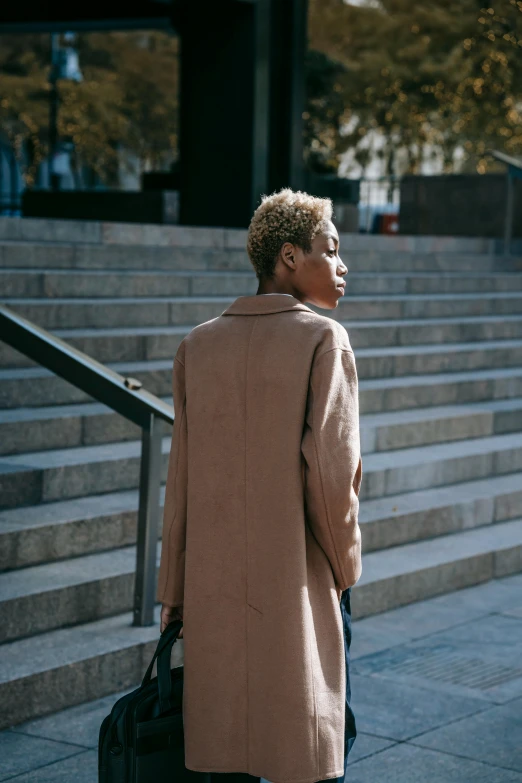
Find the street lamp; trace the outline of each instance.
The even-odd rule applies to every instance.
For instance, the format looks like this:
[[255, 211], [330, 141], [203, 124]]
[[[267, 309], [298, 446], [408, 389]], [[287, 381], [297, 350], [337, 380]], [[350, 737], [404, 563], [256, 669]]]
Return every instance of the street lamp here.
[[57, 83], [59, 79], [66, 79], [81, 83], [83, 77], [79, 68], [78, 54], [74, 46], [76, 34], [72, 32], [66, 32], [63, 37], [66, 45], [61, 47], [59, 34], [51, 33], [51, 67], [49, 79], [50, 85], [49, 150], [50, 185], [52, 190], [59, 191], [61, 174], [56, 169], [58, 153], [58, 132], [57, 125], [59, 102], [59, 96]]

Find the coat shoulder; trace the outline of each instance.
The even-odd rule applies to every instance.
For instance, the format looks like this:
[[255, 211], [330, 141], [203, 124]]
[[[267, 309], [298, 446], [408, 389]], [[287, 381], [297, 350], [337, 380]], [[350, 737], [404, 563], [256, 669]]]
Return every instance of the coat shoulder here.
[[195, 340], [206, 333], [215, 331], [215, 329], [219, 327], [219, 325], [223, 319], [220, 315], [216, 317], [211, 319], [203, 322], [193, 327], [189, 333], [185, 336], [184, 341], [187, 342], [191, 342]]
[[340, 349], [353, 351], [350, 341], [349, 335], [345, 327], [340, 323], [327, 316], [313, 312], [306, 315], [306, 320], [308, 320], [315, 334], [316, 340], [316, 356], [322, 353], [336, 348]]
[[204, 339], [206, 335], [215, 331], [221, 317], [217, 317], [201, 323], [192, 328], [190, 332], [184, 336], [178, 348], [178, 354], [184, 357], [186, 348], [194, 343], [197, 343], [200, 339]]

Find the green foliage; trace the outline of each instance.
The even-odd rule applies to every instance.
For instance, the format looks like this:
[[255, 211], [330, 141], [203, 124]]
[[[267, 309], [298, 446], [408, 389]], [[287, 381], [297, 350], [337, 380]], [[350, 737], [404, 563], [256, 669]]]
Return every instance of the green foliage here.
[[[108, 185], [114, 180], [118, 164], [117, 145], [120, 144], [154, 164], [160, 154], [168, 150], [177, 151], [178, 67], [178, 40], [164, 33], [147, 31], [137, 33], [119, 32], [80, 34], [76, 39], [83, 82], [59, 81], [60, 104], [58, 128], [60, 138], [74, 141], [76, 152], [81, 161], [89, 164]], [[31, 157], [26, 177], [29, 185], [34, 179], [37, 165], [48, 154], [50, 39], [48, 35], [5, 36], [0, 36], [0, 123], [19, 151], [24, 141]]]
[[[386, 140], [389, 160], [398, 147], [405, 149], [409, 158], [408, 171], [417, 171], [423, 147], [430, 143], [443, 151], [446, 171], [452, 170], [455, 148], [464, 147], [467, 158], [466, 168], [484, 172], [492, 163], [483, 155], [488, 148], [501, 149], [512, 155], [522, 155], [522, 0], [496, 0], [490, 8], [475, 0], [431, 0], [421, 3], [410, 0], [381, 0], [378, 7], [350, 6], [340, 0], [310, 0], [310, 47], [346, 69], [333, 99], [336, 107], [342, 99], [344, 110], [337, 110], [331, 121], [335, 127], [327, 130], [330, 120], [326, 114], [314, 138], [329, 151], [322, 153], [331, 161], [337, 160], [345, 150], [358, 145], [371, 129], [380, 132]], [[308, 80], [315, 81], [316, 59], [309, 58]], [[308, 139], [308, 147], [312, 148], [314, 139]]]

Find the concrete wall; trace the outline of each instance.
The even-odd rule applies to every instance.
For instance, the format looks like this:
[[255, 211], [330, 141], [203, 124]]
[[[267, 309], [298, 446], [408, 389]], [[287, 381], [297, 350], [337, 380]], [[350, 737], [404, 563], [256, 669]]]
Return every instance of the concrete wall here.
[[[400, 206], [400, 233], [411, 235], [437, 235], [470, 236], [496, 238], [503, 237], [506, 205], [506, 174], [475, 175], [462, 175], [406, 176], [402, 179]], [[513, 226], [513, 237], [522, 237], [522, 180], [515, 180], [515, 208]]]
[[26, 190], [22, 194], [22, 212], [25, 217], [31, 217], [140, 223], [163, 223], [174, 224], [178, 222], [179, 212], [179, 204], [178, 193], [174, 191], [66, 191], [50, 192], [46, 190]]

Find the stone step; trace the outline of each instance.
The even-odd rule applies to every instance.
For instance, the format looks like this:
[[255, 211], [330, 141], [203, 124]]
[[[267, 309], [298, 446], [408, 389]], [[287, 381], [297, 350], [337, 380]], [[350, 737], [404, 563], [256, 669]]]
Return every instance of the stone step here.
[[[156, 624], [150, 627], [133, 627], [131, 612], [95, 622], [49, 632], [0, 646], [0, 700], [2, 704], [0, 715], [0, 728], [5, 728], [31, 718], [51, 713], [57, 710], [135, 686], [140, 682], [156, 647], [159, 635], [159, 606], [155, 615]], [[174, 646], [172, 665], [181, 665], [183, 653], [183, 639]]]
[[[87, 446], [104, 443], [134, 440], [141, 437], [141, 428], [101, 403], [93, 402], [68, 405], [55, 405], [43, 407], [0, 409], [0, 454], [4, 455], [43, 450]], [[163, 434], [168, 435], [172, 429], [168, 422], [160, 421]], [[165, 395], [161, 399], [172, 406], [172, 395]]]
[[368, 553], [462, 531], [508, 521], [522, 516], [522, 473], [512, 473], [428, 489], [407, 492], [366, 501], [360, 504], [359, 520], [362, 534], [363, 552]]
[[[403, 345], [427, 345], [437, 343], [476, 342], [522, 338], [522, 314], [466, 316], [434, 318], [427, 315], [417, 318], [366, 320], [340, 320], [347, 308], [341, 308], [338, 320], [348, 329], [351, 342], [355, 350], [372, 347]], [[88, 330], [87, 334], [106, 339], [120, 337], [120, 329], [125, 329], [124, 334], [138, 338], [142, 336], [146, 339], [156, 336], [161, 340], [164, 335], [179, 334], [186, 335], [193, 327], [181, 324], [154, 326], [142, 325], [134, 327], [121, 325], [113, 327], [81, 327], [79, 332], [75, 329], [60, 330], [41, 321], [55, 320], [52, 311], [30, 308], [33, 312], [25, 313], [23, 308], [15, 307], [18, 312], [43, 327], [62, 335], [67, 334], [71, 340]], [[35, 366], [34, 362], [10, 348], [0, 345], [0, 365], [5, 366]], [[138, 322], [140, 317], [133, 317], [133, 311], [129, 310], [118, 313], [109, 311], [100, 320]], [[166, 311], [162, 306], [154, 305], [149, 310], [141, 309], [144, 322], [155, 320], [160, 323]], [[85, 313], [71, 311], [74, 320], [81, 321]], [[182, 319], [182, 313], [178, 312], [171, 320]], [[100, 313], [94, 313], [95, 318]]]
[[[53, 334], [65, 340], [75, 347], [104, 364], [115, 362], [130, 362], [168, 357], [172, 360], [181, 341], [195, 326], [129, 327], [97, 329], [54, 329]], [[38, 364], [4, 343], [0, 343], [0, 367], [38, 367]]]
[[[515, 340], [522, 335], [522, 316], [515, 315], [445, 318], [425, 318], [394, 320], [362, 321], [340, 321], [348, 329], [353, 347], [358, 351], [365, 348], [426, 345], [441, 343], [479, 343], [492, 340]], [[170, 356], [174, 338], [176, 347], [181, 339], [195, 327], [188, 325], [150, 326], [108, 328], [52, 329], [54, 333], [86, 352], [102, 350], [107, 364], [111, 361], [111, 352], [130, 361], [134, 360], [133, 351], [140, 357], [149, 355], [159, 359], [161, 355]], [[7, 345], [0, 343], [0, 367], [38, 367], [35, 362]], [[133, 315], [129, 311], [130, 321]]]
[[353, 592], [352, 614], [354, 619], [358, 619], [487, 581], [522, 572], [522, 518], [419, 542], [411, 543], [385, 550], [370, 553], [363, 558], [363, 573]]
[[[0, 241], [34, 241], [62, 243], [71, 242], [87, 244], [161, 245], [165, 246], [232, 247], [245, 246], [247, 233], [245, 229], [207, 228], [173, 225], [135, 224], [88, 220], [74, 220], [39, 218], [20, 218], [0, 217]], [[492, 239], [444, 236], [401, 236], [358, 234], [341, 234], [342, 243], [355, 250], [378, 250], [398, 252], [472, 252], [480, 254], [493, 254], [500, 243]]]
[[[158, 625], [147, 628], [132, 628], [130, 612], [5, 643], [0, 648], [0, 696], [3, 706], [0, 729], [75, 704], [129, 688], [142, 677], [159, 635]], [[353, 618], [358, 619], [424, 599], [522, 571], [522, 518], [510, 521], [368, 554], [363, 558], [363, 575], [353, 590], [352, 601]], [[174, 666], [183, 664], [183, 641], [175, 647]], [[156, 607], [156, 622], [159, 622], [159, 607]], [[79, 581], [75, 578], [75, 584], [80, 592]], [[30, 613], [34, 617], [34, 603]]]
[[[234, 301], [234, 297], [204, 296], [157, 297], [78, 298], [7, 298], [2, 301], [7, 307], [46, 329], [107, 328], [183, 325], [199, 323], [219, 316]], [[423, 323], [428, 319], [440, 319], [442, 325], [445, 319], [457, 327], [464, 318], [473, 339], [477, 339], [473, 328], [481, 324], [483, 318], [492, 319], [507, 316], [522, 318], [522, 290], [492, 294], [481, 294], [373, 295], [357, 296], [349, 294], [341, 298], [336, 309], [327, 311], [312, 307], [316, 312], [339, 321], [350, 319], [351, 327], [378, 325], [399, 325], [403, 321], [414, 328], [419, 321]]]
[[[4, 241], [0, 243], [0, 266], [5, 268], [38, 269], [93, 269], [118, 270], [122, 269], [149, 270], [246, 270], [254, 272], [244, 248], [227, 248], [196, 246], [144, 246], [133, 244], [100, 244], [75, 242], [70, 244], [60, 243], [24, 243]], [[481, 269], [511, 272], [516, 270], [516, 266], [500, 262], [498, 266], [486, 257], [478, 263]]]
[[[80, 623], [88, 622], [121, 613], [132, 608], [136, 558], [135, 545], [105, 552], [81, 556], [62, 561], [29, 567], [0, 574], [0, 643]], [[157, 549], [158, 564], [162, 544], [158, 540]]]
[[[0, 508], [12, 508], [32, 505], [93, 494], [135, 488], [139, 482], [140, 440], [83, 447], [42, 451], [1, 457], [0, 462]], [[464, 481], [515, 472], [522, 470], [522, 439], [520, 431], [510, 433], [365, 454], [365, 480], [361, 489], [361, 500], [374, 498]], [[162, 443], [162, 481], [166, 480], [170, 437], [164, 437]]]
[[360, 415], [361, 447], [363, 455], [396, 449], [410, 448], [498, 434], [499, 435], [511, 432], [522, 432], [522, 397], [509, 399], [493, 400], [458, 405], [436, 406], [424, 408], [415, 408], [371, 414]]
[[[54, 298], [127, 297], [220, 296], [254, 295], [257, 290], [257, 281], [252, 269], [235, 271], [181, 270], [99, 270], [0, 268], [0, 289], [5, 297], [32, 298], [37, 297]], [[401, 295], [452, 294], [462, 293], [491, 295], [502, 292], [522, 291], [522, 275], [515, 273], [468, 273], [447, 272], [443, 276], [435, 272], [418, 272], [404, 273], [382, 272], [378, 274], [349, 271], [347, 296], [380, 295]]]
[[[370, 379], [363, 379], [359, 367], [360, 413], [373, 413], [411, 408], [512, 398], [522, 395], [522, 366], [457, 372], [442, 372]], [[77, 388], [45, 369], [38, 366], [17, 368], [0, 368], [0, 409], [57, 405], [67, 405], [91, 401], [90, 397]], [[172, 359], [108, 363], [109, 367], [124, 376], [131, 376], [140, 380], [146, 390], [160, 397], [170, 395], [172, 388]]]
[[[102, 270], [38, 269], [6, 269], [0, 269], [0, 289], [5, 297], [44, 297], [48, 299], [73, 297], [74, 301], [92, 297], [160, 297], [217, 295], [224, 296], [237, 296], [257, 293], [257, 281], [252, 269], [239, 271], [175, 270], [119, 270], [115, 272]], [[477, 282], [478, 290], [515, 291], [519, 276], [511, 274], [499, 275], [489, 275]], [[366, 284], [374, 277], [365, 275]], [[499, 282], [494, 284], [498, 276]]]
[[[0, 573], [0, 617], [0, 642], [5, 643], [74, 624], [91, 622], [126, 611], [132, 608], [136, 553], [135, 546], [73, 558], [69, 560]], [[441, 574], [429, 574], [432, 567], [443, 566], [449, 571], [448, 562], [456, 552], [461, 555], [465, 551], [467, 558], [505, 548], [508, 540], [515, 549], [504, 556], [504, 572], [488, 573], [486, 579], [522, 571], [522, 518], [414, 542], [367, 554], [362, 565], [366, 575], [360, 586], [371, 586], [359, 609], [365, 616], [436, 595]], [[394, 581], [409, 581], [415, 574], [419, 583], [433, 581], [429, 594], [403, 593], [404, 585], [393, 585]], [[467, 572], [457, 575], [452, 571], [447, 578], [450, 583], [441, 592], [460, 588], [476, 582], [456, 581], [468, 577]], [[390, 593], [395, 589], [400, 596], [409, 596], [381, 609], [387, 595], [382, 586], [382, 581], [389, 581]], [[157, 565], [161, 551], [161, 541], [157, 542]]]
[[[246, 231], [239, 229], [213, 228], [170, 225], [124, 223], [90, 220], [51, 219], [47, 218], [17, 218], [1, 217], [0, 222], [0, 241], [55, 243], [75, 243], [91, 245], [151, 245], [187, 247], [227, 247], [244, 246], [246, 239]], [[451, 241], [436, 246], [454, 249], [465, 247], [478, 252], [492, 252], [493, 244], [487, 240], [472, 240], [469, 244], [461, 241], [456, 243]]]
[[[343, 307], [338, 319], [349, 331], [351, 343], [356, 351], [367, 348], [402, 346], [420, 346], [442, 343], [479, 343], [494, 340], [515, 340], [522, 337], [522, 315], [490, 315], [449, 317], [437, 318], [429, 317], [369, 320], [342, 320]], [[167, 345], [167, 349], [163, 349], [163, 354], [168, 358], [172, 339], [180, 340], [195, 327], [190, 325], [176, 324], [172, 325], [148, 326], [88, 327], [50, 330], [84, 350], [88, 342], [94, 351], [102, 347], [106, 361], [110, 360], [111, 349], [121, 357], [121, 345], [124, 340], [127, 347], [125, 354], [131, 361], [130, 350], [132, 344], [140, 356], [149, 353], [159, 358], [157, 345]], [[0, 366], [7, 367], [37, 366], [35, 362], [6, 345], [0, 343]], [[14, 308], [46, 329], [51, 327], [41, 321], [54, 320], [53, 313], [42, 308], [30, 308], [35, 312], [23, 313], [24, 308]], [[145, 308], [141, 311], [145, 320], [162, 320], [165, 309], [156, 305], [149, 310], [157, 314], [148, 316]], [[133, 317], [133, 311], [129, 310], [124, 314], [110, 313], [103, 320], [140, 320]], [[182, 318], [182, 314], [178, 312], [177, 317]]]
[[[459, 405], [430, 407], [361, 415], [361, 442], [363, 453], [415, 446], [494, 434], [501, 434], [522, 429], [522, 397], [509, 399], [484, 401]], [[96, 402], [72, 405], [5, 409], [0, 410], [0, 454], [5, 455], [43, 450], [95, 445], [104, 443], [134, 440], [142, 436], [139, 428], [103, 404]], [[170, 424], [161, 422], [163, 434], [168, 435], [171, 431]], [[168, 395], [161, 398], [165, 403], [172, 404], [172, 397]]]
[[361, 486], [360, 500], [375, 499], [401, 493], [456, 484], [465, 481], [520, 472], [522, 468], [522, 434], [518, 431], [508, 434], [462, 440], [374, 453], [366, 455], [364, 468], [365, 480]]
[[402, 411], [415, 408], [514, 398], [522, 394], [522, 367], [485, 370], [475, 370], [460, 372], [442, 372], [420, 375], [411, 375], [403, 377], [382, 377], [374, 379], [361, 379], [359, 384], [360, 394], [360, 414], [381, 413], [388, 411]]
[[518, 339], [521, 335], [522, 316], [516, 315], [503, 315], [487, 316], [483, 315], [436, 318], [412, 318], [396, 320], [388, 320], [340, 321], [348, 330], [353, 348], [357, 352], [366, 348], [426, 345], [441, 343], [471, 343], [498, 340]]
[[406, 375], [414, 375], [450, 371], [454, 373], [484, 369], [522, 367], [522, 340], [513, 339], [470, 342], [439, 344], [402, 345], [356, 348], [358, 376], [362, 379], [382, 379], [391, 380]]
[[[421, 325], [417, 321], [365, 322], [342, 322], [348, 328], [351, 342], [356, 352], [360, 377], [380, 377], [443, 371], [450, 368], [455, 371], [522, 365], [522, 339], [509, 337], [510, 333], [520, 328], [520, 316], [505, 316], [482, 325], [483, 317], [469, 322], [462, 318], [449, 322], [440, 318], [435, 324], [421, 318]], [[195, 326], [189, 325], [106, 328], [54, 329], [54, 334], [104, 364], [166, 359], [173, 357], [181, 341]], [[0, 368], [37, 367], [36, 363], [4, 343], [0, 343]], [[436, 341], [427, 343], [419, 342], [419, 327], [426, 327], [423, 336]], [[501, 338], [491, 339], [490, 332], [501, 333]], [[476, 339], [481, 332], [486, 334], [486, 340]], [[441, 342], [449, 336], [453, 338], [451, 342]], [[463, 334], [466, 339], [457, 341]]]
[[[92, 495], [31, 506], [0, 510], [0, 572], [31, 566], [128, 546], [136, 543], [136, 533], [138, 498], [138, 489]], [[160, 502], [163, 507], [165, 488], [163, 484], [160, 495]]]
[[[127, 442], [42, 451], [9, 456], [0, 458], [0, 508], [11, 508], [94, 494], [134, 488], [139, 485], [139, 468], [141, 449], [141, 440]], [[163, 437], [162, 442], [162, 481], [166, 481], [166, 470], [171, 437]]]
[[[138, 490], [126, 490], [0, 511], [0, 572], [47, 563], [132, 545], [136, 540]], [[364, 553], [462, 530], [508, 520], [522, 515], [522, 474], [516, 473], [478, 479], [454, 485], [393, 495], [361, 503], [359, 518], [362, 532]], [[165, 489], [162, 485], [160, 503], [162, 509]]]
[[[61, 242], [17, 242], [2, 240], [0, 244], [0, 267], [31, 269], [41, 268], [82, 269], [128, 269], [153, 270], [157, 269], [214, 270], [253, 270], [245, 249], [245, 244], [229, 247], [214, 245], [151, 245], [112, 243], [95, 244], [76, 241], [69, 244]], [[345, 255], [349, 271], [418, 272], [519, 272], [522, 268], [522, 258], [517, 257], [471, 252], [402, 250], [390, 249], [394, 245], [384, 245], [388, 249], [343, 245], [341, 237], [341, 256]]]

